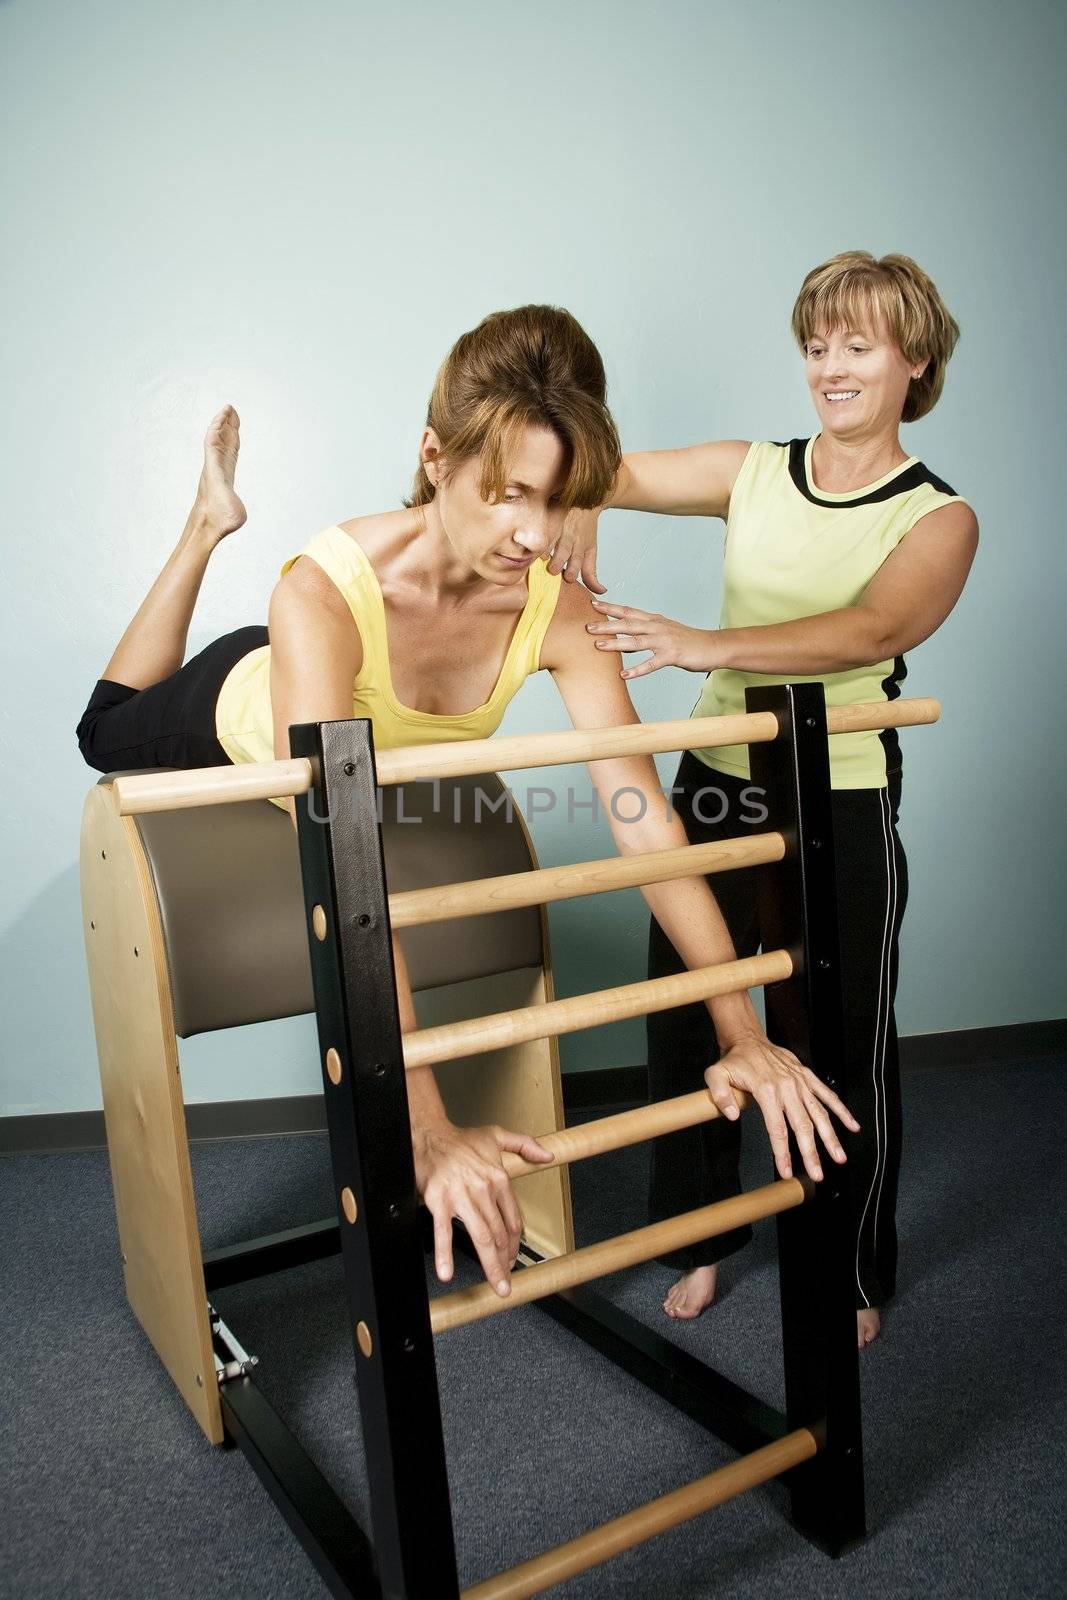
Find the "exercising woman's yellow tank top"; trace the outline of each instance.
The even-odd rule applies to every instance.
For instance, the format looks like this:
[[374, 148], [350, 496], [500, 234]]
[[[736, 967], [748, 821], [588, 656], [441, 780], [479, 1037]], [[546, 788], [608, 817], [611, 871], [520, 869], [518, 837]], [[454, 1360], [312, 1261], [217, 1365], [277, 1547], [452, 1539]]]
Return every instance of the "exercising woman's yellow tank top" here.
[[[814, 439], [785, 443], [753, 442], [734, 483], [728, 512], [720, 627], [724, 629], [777, 624], [856, 604], [878, 569], [921, 517], [961, 496], [912, 457], [874, 483], [846, 493], [826, 493], [813, 485], [811, 463]], [[828, 707], [896, 699], [907, 670], [903, 656], [831, 674], [762, 674], [722, 668], [709, 674], [693, 713], [697, 718], [745, 712], [745, 687], [784, 681], [822, 681]], [[896, 730], [846, 733], [830, 737], [831, 786], [836, 789], [884, 788], [901, 767]], [[693, 751], [710, 768], [744, 778], [751, 776], [746, 744]]]
[[[487, 738], [498, 728], [507, 706], [527, 676], [539, 670], [540, 649], [554, 612], [562, 579], [549, 574], [543, 562], [535, 561], [528, 571], [528, 599], [516, 625], [491, 697], [476, 709], [457, 715], [438, 715], [405, 707], [396, 698], [390, 672], [385, 609], [381, 588], [370, 561], [356, 540], [337, 525], [320, 532], [299, 554], [314, 559], [343, 595], [359, 630], [363, 652], [362, 665], [353, 683], [352, 716], [371, 719], [375, 746], [382, 750], [415, 744]], [[242, 657], [226, 677], [216, 704], [216, 734], [233, 763], [274, 760], [272, 711], [270, 697], [270, 645], [265, 645]], [[294, 555], [280, 568], [283, 576], [299, 557]]]

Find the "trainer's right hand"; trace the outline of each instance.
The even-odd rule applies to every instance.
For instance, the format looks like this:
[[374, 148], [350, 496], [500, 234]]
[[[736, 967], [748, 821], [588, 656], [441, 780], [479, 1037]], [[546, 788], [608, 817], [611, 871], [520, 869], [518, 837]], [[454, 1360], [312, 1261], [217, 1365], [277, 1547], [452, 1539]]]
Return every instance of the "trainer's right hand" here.
[[606, 594], [606, 588], [598, 579], [596, 571], [598, 520], [601, 508], [590, 509], [574, 508], [566, 515], [561, 533], [548, 557], [547, 570], [552, 574], [562, 573], [565, 582], [574, 583], [580, 578], [586, 588], [596, 594]]

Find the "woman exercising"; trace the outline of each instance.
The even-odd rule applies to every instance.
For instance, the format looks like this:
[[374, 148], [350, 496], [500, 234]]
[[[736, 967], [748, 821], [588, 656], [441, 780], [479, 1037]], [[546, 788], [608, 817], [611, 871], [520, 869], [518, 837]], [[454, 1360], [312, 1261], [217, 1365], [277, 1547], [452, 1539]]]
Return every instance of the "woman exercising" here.
[[[435, 381], [410, 505], [327, 528], [286, 564], [270, 601], [268, 628], [245, 628], [224, 637], [182, 665], [195, 601], [213, 548], [246, 520], [234, 488], [239, 419], [228, 406], [211, 422], [198, 492], [180, 541], [118, 645], [78, 726], [79, 747], [92, 767], [196, 766], [287, 757], [290, 724], [369, 716], [377, 748], [488, 736], [526, 676], [542, 667], [551, 671], [575, 728], [595, 728], [638, 721], [613, 661], [591, 649], [585, 625], [596, 620], [588, 595], [547, 572], [544, 562], [569, 508], [603, 503], [621, 460], [600, 355], [578, 323], [562, 309], [534, 306], [492, 315], [456, 343]], [[521, 1238], [522, 1217], [500, 1159], [503, 1150], [545, 1163], [553, 1158], [533, 1138], [496, 1127], [458, 1128], [448, 1120], [430, 1067], [407, 1073], [417, 1186], [434, 1220], [436, 1270], [442, 1282], [452, 1277], [452, 1218], [464, 1222], [489, 1281], [505, 1296]], [[846, 1160], [827, 1108], [854, 1132], [858, 1126], [838, 1097], [788, 1052], [769, 1043], [746, 993], [706, 1002], [720, 1060], [709, 1072], [708, 1087], [723, 1114], [738, 1117], [734, 1089], [748, 1090], [761, 1106], [781, 1175], [791, 1175], [787, 1130], [793, 1129], [809, 1175], [821, 1178], [816, 1132], [836, 1162]], [[650, 756], [596, 761], [589, 770], [622, 854], [685, 844], [683, 825], [667, 811]], [[645, 888], [648, 905], [688, 967], [734, 959], [730, 938], [706, 881], [697, 877]], [[417, 1026], [403, 959], [394, 942], [402, 1030]], [[619, 822], [609, 801], [622, 790], [635, 791], [638, 820]]]
[[[727, 522], [722, 613], [718, 630], [684, 624], [634, 607], [594, 601], [602, 618], [589, 628], [602, 652], [652, 651], [620, 674], [627, 681], [671, 665], [708, 674], [693, 716], [743, 712], [745, 686], [783, 680], [820, 679], [830, 706], [897, 698], [905, 672], [904, 654], [938, 629], [960, 596], [975, 553], [979, 529], [972, 508], [900, 444], [899, 425], [927, 415], [939, 398], [958, 329], [930, 278], [908, 257], [848, 252], [813, 270], [804, 281], [791, 318], [821, 429], [815, 437], [786, 444], [731, 441], [625, 456], [605, 506], [722, 518]], [[835, 736], [830, 742], [845, 1028], [844, 1080], [863, 1127], [849, 1167], [856, 1226], [855, 1282], [860, 1347], [878, 1336], [881, 1310], [894, 1294], [897, 1256], [895, 1209], [901, 1142], [900, 1085], [894, 1015], [899, 932], [907, 897], [907, 863], [897, 832], [902, 767], [897, 734], [889, 730]], [[741, 1128], [719, 1121], [655, 1141], [650, 1203], [654, 1218], [737, 1193]], [[751, 819], [743, 806], [749, 771], [747, 746], [686, 752], [675, 780], [679, 811], [692, 842], [724, 838]], [[699, 1007], [648, 1017], [649, 1089], [653, 1099], [683, 1093], [717, 1050], [715, 1034]], [[664, 1301], [669, 1316], [691, 1319], [715, 1298], [717, 1262], [751, 1237], [746, 1227], [669, 1258], [685, 1272]], [[574, 511], [548, 565], [604, 594], [595, 574], [596, 512]], [[716, 874], [716, 892], [739, 955], [758, 949], [754, 878], [748, 873]], [[649, 974], [679, 971], [684, 959], [664, 924], [651, 924]]]

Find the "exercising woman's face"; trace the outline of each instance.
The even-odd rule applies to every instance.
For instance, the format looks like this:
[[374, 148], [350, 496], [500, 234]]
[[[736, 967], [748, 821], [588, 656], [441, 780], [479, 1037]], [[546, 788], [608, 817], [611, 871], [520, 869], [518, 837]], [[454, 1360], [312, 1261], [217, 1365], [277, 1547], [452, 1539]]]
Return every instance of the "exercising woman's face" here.
[[423, 460], [437, 487], [432, 506], [457, 557], [481, 576], [499, 584], [521, 584], [534, 560], [546, 557], [561, 530], [564, 515], [557, 496], [566, 475], [566, 451], [560, 439], [548, 429], [529, 427], [521, 435], [501, 500], [485, 501], [481, 494], [481, 457], [470, 457], [450, 471], [439, 472], [439, 440], [432, 429], [426, 429], [423, 440]]
[[806, 350], [806, 376], [823, 432], [847, 439], [873, 437], [899, 427], [910, 380], [924, 370], [926, 363], [910, 364], [884, 328], [876, 325], [862, 329], [835, 328], [809, 338]]

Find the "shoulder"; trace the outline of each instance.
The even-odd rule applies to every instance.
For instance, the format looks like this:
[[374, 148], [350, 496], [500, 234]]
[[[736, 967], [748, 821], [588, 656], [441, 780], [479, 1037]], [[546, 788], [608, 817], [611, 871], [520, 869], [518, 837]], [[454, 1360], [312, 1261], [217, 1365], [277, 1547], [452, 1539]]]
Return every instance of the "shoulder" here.
[[295, 661], [324, 647], [333, 651], [355, 651], [354, 669], [362, 658], [362, 640], [356, 620], [346, 595], [316, 559], [298, 557], [274, 586], [268, 609], [268, 627], [274, 658]]
[[977, 517], [969, 503], [957, 497], [950, 500], [940, 500], [936, 503], [917, 506], [913, 518], [909, 523], [909, 533], [919, 529], [923, 534], [937, 538], [950, 537], [963, 543], [977, 544], [979, 529]]
[[721, 440], [708, 448], [714, 452], [717, 465], [732, 487], [743, 467], [751, 455], [762, 447], [759, 441], [743, 440]]
[[299, 553], [286, 561], [271, 597], [271, 612], [289, 612], [310, 606], [323, 609], [333, 614], [349, 616], [349, 607], [338, 585], [335, 563], [331, 558], [331, 546], [344, 536], [338, 527], [325, 530], [308, 543]]
[[336, 525], [336, 530], [344, 534], [376, 565], [379, 559], [387, 559], [398, 548], [408, 543], [422, 531], [422, 519], [418, 508], [404, 507], [389, 511], [352, 517]]
[[558, 588], [554, 611], [540, 651], [540, 666], [549, 670], [565, 664], [577, 653], [589, 650], [591, 642], [585, 625], [602, 619], [593, 607], [591, 593], [579, 583], [568, 584], [557, 578]]
[[923, 531], [937, 535], [951, 534], [959, 537], [977, 540], [978, 522], [973, 508], [951, 485], [932, 471], [925, 462], [919, 460], [905, 476], [910, 480], [903, 504], [909, 532], [921, 524]]
[[749, 442], [737, 441], [730, 442], [734, 453], [730, 485], [729, 504], [734, 507], [742, 497], [750, 491], [758, 495], [764, 492], [777, 473], [787, 468], [798, 447], [802, 454], [806, 441], [779, 442], [763, 440]]

